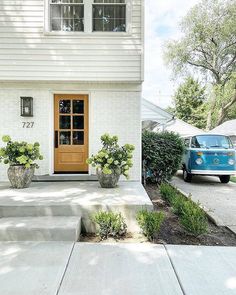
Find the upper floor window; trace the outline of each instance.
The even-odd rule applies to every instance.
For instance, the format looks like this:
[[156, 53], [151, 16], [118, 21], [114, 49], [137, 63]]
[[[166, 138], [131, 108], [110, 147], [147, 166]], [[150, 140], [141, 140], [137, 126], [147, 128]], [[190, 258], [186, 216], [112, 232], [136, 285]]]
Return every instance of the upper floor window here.
[[105, 32], [103, 31], [114, 32], [125, 32], [126, 30], [126, 5], [125, 0], [94, 0], [93, 9], [93, 31], [100, 31]]
[[50, 25], [51, 31], [84, 31], [84, 7], [83, 0], [50, 0]]

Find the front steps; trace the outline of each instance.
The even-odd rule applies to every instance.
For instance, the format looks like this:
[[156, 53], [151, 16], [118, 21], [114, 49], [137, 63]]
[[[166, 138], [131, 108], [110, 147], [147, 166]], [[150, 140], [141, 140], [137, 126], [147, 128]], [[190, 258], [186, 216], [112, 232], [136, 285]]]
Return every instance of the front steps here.
[[120, 182], [118, 187], [113, 189], [105, 189], [101, 188], [98, 182], [92, 181], [73, 181], [67, 182], [33, 182], [29, 188], [18, 190], [9, 187], [9, 183], [0, 183], [0, 241], [65, 241], [78, 241], [80, 230], [89, 233], [94, 233], [96, 229], [94, 224], [91, 220], [91, 216], [101, 210], [119, 212], [124, 216], [127, 226], [128, 232], [135, 233], [141, 231], [136, 220], [136, 215], [138, 211], [144, 208], [150, 210], [154, 209], [152, 203], [140, 182]]
[[81, 229], [81, 218], [76, 216], [71, 216], [61, 217], [55, 216], [51, 217], [47, 216], [43, 216], [39, 217], [16, 217], [0, 218], [0, 241], [75, 241], [75, 242], [79, 240], [80, 233]]

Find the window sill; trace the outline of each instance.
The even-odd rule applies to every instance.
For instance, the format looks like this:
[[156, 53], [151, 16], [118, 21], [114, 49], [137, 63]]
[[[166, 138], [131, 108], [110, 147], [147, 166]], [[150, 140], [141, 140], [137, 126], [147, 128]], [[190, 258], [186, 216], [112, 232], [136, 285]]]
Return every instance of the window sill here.
[[55, 36], [78, 37], [92, 38], [97, 37], [128, 37], [132, 35], [130, 32], [88, 32], [74, 32], [50, 31], [44, 31], [44, 35], [47, 36]]

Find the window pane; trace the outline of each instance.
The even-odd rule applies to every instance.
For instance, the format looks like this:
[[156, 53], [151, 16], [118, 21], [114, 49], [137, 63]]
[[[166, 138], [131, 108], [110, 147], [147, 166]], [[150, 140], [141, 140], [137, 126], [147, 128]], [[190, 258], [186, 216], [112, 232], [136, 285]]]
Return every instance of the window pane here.
[[74, 6], [74, 18], [78, 19], [80, 18], [84, 18], [84, 7], [82, 6]]
[[51, 29], [54, 31], [60, 31], [61, 29], [61, 19], [52, 19], [52, 24]]
[[59, 128], [62, 129], [70, 129], [71, 127], [71, 116], [67, 116], [63, 115], [65, 116], [60, 116], [59, 121]]
[[84, 132], [82, 131], [73, 131], [73, 145], [83, 145], [84, 143]]
[[115, 22], [114, 31], [117, 32], [125, 32], [126, 30], [126, 28], [125, 19], [119, 19], [117, 20], [116, 18]]
[[73, 31], [73, 19], [63, 19], [63, 31]]
[[54, 18], [60, 18], [61, 16], [61, 7], [57, 5], [53, 5], [51, 8], [51, 17]]
[[76, 114], [83, 114], [84, 112], [84, 101], [82, 100], [73, 100], [73, 113]]
[[55, 3], [59, 4], [64, 3], [73, 3], [71, 4], [76, 3], [83, 3], [83, 0], [51, 0], [51, 3]]
[[70, 113], [71, 111], [71, 101], [69, 100], [60, 100], [59, 105], [59, 112], [62, 113]]
[[84, 116], [74, 116], [73, 119], [73, 129], [84, 129]]
[[70, 145], [71, 143], [71, 132], [69, 131], [62, 131], [64, 132], [60, 132], [59, 143], [61, 145]]
[[74, 22], [74, 31], [84, 31], [84, 23], [83, 19], [75, 19]]
[[62, 16], [65, 20], [67, 18], [72, 19], [73, 17], [73, 6], [67, 5], [66, 5], [62, 7]]

